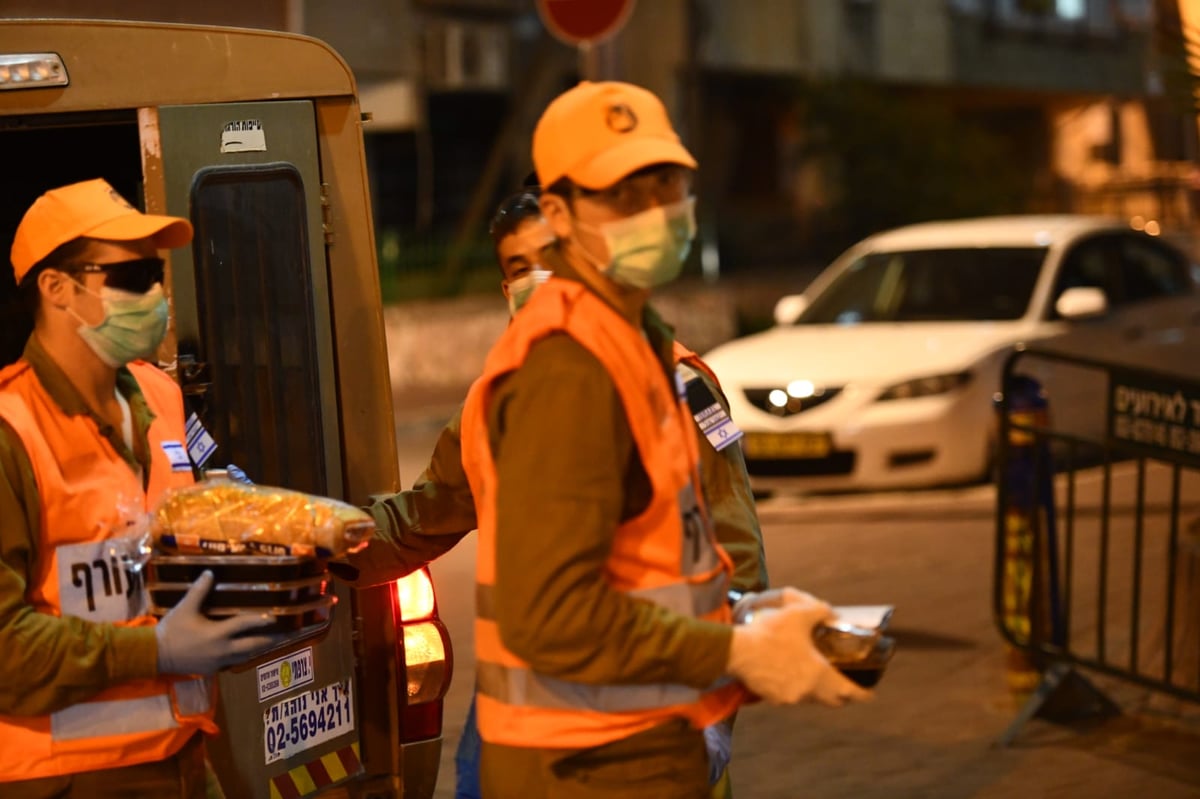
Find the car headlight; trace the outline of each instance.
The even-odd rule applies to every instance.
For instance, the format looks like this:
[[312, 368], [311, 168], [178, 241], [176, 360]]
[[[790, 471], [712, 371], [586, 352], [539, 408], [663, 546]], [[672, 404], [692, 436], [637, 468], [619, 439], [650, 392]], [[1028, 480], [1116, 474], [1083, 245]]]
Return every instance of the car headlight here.
[[930, 376], [914, 379], [895, 384], [885, 389], [878, 397], [876, 401], [906, 399], [943, 394], [966, 385], [972, 378], [972, 373], [968, 371]]

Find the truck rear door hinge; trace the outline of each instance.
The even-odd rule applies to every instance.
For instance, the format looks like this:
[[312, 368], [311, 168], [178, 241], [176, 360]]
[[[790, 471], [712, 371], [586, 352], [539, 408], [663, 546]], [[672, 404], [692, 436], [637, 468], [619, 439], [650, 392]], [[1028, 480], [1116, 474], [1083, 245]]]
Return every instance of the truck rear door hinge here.
[[320, 195], [323, 238], [326, 245], [331, 245], [334, 241], [334, 234], [332, 220], [332, 214], [331, 203], [329, 197], [329, 183], [322, 182], [320, 185]]

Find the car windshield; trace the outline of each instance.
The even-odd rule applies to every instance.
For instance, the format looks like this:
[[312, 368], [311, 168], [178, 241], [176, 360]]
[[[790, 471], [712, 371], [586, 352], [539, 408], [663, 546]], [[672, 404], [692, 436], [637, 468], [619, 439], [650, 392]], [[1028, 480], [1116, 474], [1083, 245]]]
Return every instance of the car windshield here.
[[1046, 248], [974, 248], [919, 250], [868, 254], [853, 263], [816, 297], [795, 324], [854, 324], [868, 322], [896, 322], [1013, 320], [1024, 316], [1046, 253]]

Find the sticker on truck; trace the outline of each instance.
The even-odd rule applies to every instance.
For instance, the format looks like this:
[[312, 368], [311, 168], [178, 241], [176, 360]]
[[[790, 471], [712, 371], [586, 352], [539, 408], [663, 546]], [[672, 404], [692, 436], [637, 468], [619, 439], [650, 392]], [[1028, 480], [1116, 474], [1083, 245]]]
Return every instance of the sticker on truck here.
[[257, 679], [258, 697], [260, 702], [314, 681], [313, 647], [307, 647], [257, 667], [256, 673]]
[[267, 707], [264, 712], [264, 751], [266, 764], [271, 764], [322, 744], [354, 729], [352, 690], [352, 681], [346, 680], [300, 693]]
[[246, 120], [229, 121], [223, 128], [221, 137], [220, 150], [222, 154], [266, 151], [265, 134], [261, 121], [256, 119]]

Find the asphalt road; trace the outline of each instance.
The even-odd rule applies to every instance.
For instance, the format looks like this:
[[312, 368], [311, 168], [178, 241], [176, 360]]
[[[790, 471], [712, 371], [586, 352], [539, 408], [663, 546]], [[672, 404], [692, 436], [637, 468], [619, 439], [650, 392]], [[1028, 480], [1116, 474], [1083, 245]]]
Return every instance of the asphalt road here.
[[[872, 703], [836, 710], [810, 706], [744, 708], [737, 723], [732, 771], [735, 795], [755, 799], [937, 797], [983, 799], [1051, 797], [1200, 797], [1200, 709], [1107, 678], [1086, 675], [1123, 710], [1108, 721], [1063, 726], [1035, 719], [1021, 727], [1011, 747], [996, 746], [1021, 707], [1005, 685], [1005, 649], [992, 623], [990, 598], [994, 525], [992, 488], [984, 486], [957, 490], [809, 498], [772, 496], [759, 505], [773, 584], [800, 586], [836, 604], [892, 604], [896, 608], [891, 630], [899, 646]], [[446, 701], [442, 766], [436, 798], [453, 797], [453, 755], [470, 695], [474, 661], [470, 627], [475, 546], [472, 537], [433, 566], [442, 617], [450, 629], [455, 650], [455, 677]], [[436, 426], [407, 426], [400, 431], [401, 473], [406, 483], [419, 472], [436, 436]]]

